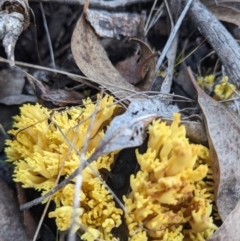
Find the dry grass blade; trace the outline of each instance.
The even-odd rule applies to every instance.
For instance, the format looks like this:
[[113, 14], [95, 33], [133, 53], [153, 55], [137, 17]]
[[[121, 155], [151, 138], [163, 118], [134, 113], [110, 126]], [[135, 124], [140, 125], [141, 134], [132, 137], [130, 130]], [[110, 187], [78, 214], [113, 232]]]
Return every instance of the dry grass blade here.
[[209, 145], [213, 163], [215, 195], [215, 198], [219, 213], [223, 222], [236, 206], [240, 198], [240, 167], [239, 163], [240, 157], [240, 152], [239, 148], [240, 142], [240, 127], [239, 122], [235, 115], [229, 111], [221, 104], [216, 101], [203, 92], [196, 83], [190, 68], [187, 68], [193, 83], [198, 93], [198, 102], [203, 112], [205, 125], [208, 137]]
[[172, 42], [176, 35], [185, 16], [188, 10], [192, 3], [192, 0], [189, 0], [186, 5], [179, 18], [169, 37], [169, 38], [164, 48], [160, 57], [157, 62], [156, 70], [156, 74], [158, 73], [159, 69], [162, 64], [165, 57], [168, 51], [171, 46]]

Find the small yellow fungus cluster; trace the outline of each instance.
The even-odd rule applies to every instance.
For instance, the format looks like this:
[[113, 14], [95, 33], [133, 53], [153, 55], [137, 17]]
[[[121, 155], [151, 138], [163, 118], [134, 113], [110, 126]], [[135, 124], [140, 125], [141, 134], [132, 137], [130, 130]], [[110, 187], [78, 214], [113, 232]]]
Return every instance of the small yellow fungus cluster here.
[[197, 82], [201, 88], [205, 91], [211, 91], [214, 85], [215, 79], [215, 75], [206, 75], [208, 76], [200, 77], [197, 78]]
[[229, 84], [229, 80], [228, 76], [223, 76], [221, 80], [219, 81], [217, 81], [214, 75], [208, 75], [206, 76], [197, 78], [197, 81], [200, 87], [205, 91], [210, 94], [211, 92], [215, 93], [213, 95], [214, 99], [219, 100], [227, 100], [233, 97], [236, 92], [237, 89], [236, 86], [230, 83]]
[[[15, 117], [14, 129], [9, 132], [16, 139], [7, 141], [6, 153], [9, 161], [14, 162], [14, 181], [21, 182], [24, 188], [34, 188], [44, 194], [51, 190], [54, 186], [58, 177], [65, 178], [80, 166], [80, 160], [77, 152], [81, 152], [86, 141], [86, 137], [91, 119], [96, 107], [90, 99], [84, 100], [84, 107], [73, 107], [61, 112], [57, 112], [51, 111], [39, 105], [24, 105], [20, 110], [20, 115]], [[108, 240], [112, 238], [111, 232], [112, 228], [117, 227], [121, 224], [121, 220], [122, 210], [115, 207], [115, 203], [111, 194], [95, 174], [99, 174], [99, 169], [104, 168], [110, 170], [110, 166], [114, 159], [114, 152], [99, 158], [95, 161], [91, 163], [91, 169], [88, 165], [82, 172], [82, 188], [80, 192], [80, 207], [75, 211], [78, 213], [74, 228], [74, 232], [80, 228], [85, 231], [82, 236], [82, 240], [93, 240], [98, 238]], [[65, 186], [53, 195], [52, 199], [56, 205], [56, 209], [48, 214], [50, 218], [55, 218], [57, 226], [59, 230], [65, 230], [69, 229], [71, 223], [73, 211], [73, 204], [75, 189], [74, 179], [73, 182]], [[116, 105], [113, 104], [113, 97], [105, 96], [99, 103], [99, 108], [94, 120], [93, 127], [90, 132], [90, 140], [88, 140], [86, 158], [88, 158], [95, 148], [100, 142], [104, 135], [103, 128], [109, 123], [113, 116]]]
[[222, 100], [226, 100], [232, 98], [232, 97], [236, 92], [237, 89], [236, 86], [230, 83], [229, 84], [228, 76], [224, 76], [219, 84], [216, 85], [214, 89], [214, 92], [217, 97], [217, 99]]
[[149, 133], [148, 148], [145, 154], [141, 154], [136, 150], [137, 159], [141, 169], [136, 174], [131, 176], [130, 183], [132, 191], [124, 200], [127, 211], [125, 215], [129, 231], [130, 240], [146, 241], [150, 237], [154, 240], [171, 240], [178, 241], [183, 240], [188, 237], [190, 240], [199, 241], [205, 240], [212, 235], [217, 228], [211, 216], [213, 197], [212, 173], [210, 166], [209, 152], [207, 148], [201, 145], [190, 144], [186, 136], [185, 126], [179, 126], [180, 118], [180, 114], [174, 114], [174, 121], [170, 127], [163, 122], [156, 120], [148, 127]]

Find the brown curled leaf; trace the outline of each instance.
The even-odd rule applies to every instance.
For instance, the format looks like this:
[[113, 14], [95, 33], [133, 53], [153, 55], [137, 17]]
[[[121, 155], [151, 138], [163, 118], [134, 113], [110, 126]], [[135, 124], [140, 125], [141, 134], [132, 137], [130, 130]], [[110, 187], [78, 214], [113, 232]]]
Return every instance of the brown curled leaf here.
[[151, 49], [147, 44], [140, 40], [135, 38], [131, 38], [131, 41], [139, 44], [140, 46], [141, 55], [135, 55], [130, 57], [123, 61], [119, 62], [116, 66], [116, 68], [125, 79], [130, 83], [135, 85], [141, 90], [149, 90], [152, 84], [153, 78], [154, 78], [155, 68], [156, 65], [154, 57], [155, 57], [159, 54], [158, 53], [154, 53]]
[[137, 90], [134, 86], [128, 83], [119, 73], [112, 64], [109, 59], [98, 37], [93, 30], [90, 25], [86, 20], [83, 14], [78, 21], [75, 28], [72, 36], [71, 45], [72, 53], [77, 65], [82, 72], [92, 81], [97, 83], [105, 87], [115, 95], [119, 98], [127, 98], [133, 92]]

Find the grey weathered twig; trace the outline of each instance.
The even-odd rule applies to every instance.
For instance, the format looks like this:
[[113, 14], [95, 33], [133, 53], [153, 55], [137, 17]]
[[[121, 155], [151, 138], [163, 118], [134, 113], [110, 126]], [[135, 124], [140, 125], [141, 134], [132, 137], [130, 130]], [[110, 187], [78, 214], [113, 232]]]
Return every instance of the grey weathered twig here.
[[[114, 0], [110, 1], [96, 0], [91, 0], [90, 3], [90, 7], [99, 8], [110, 9], [127, 6], [139, 3], [150, 2], [154, 0]], [[31, 2], [37, 2], [56, 3], [63, 4], [80, 5], [84, 5], [85, 1], [86, 0], [28, 0]]]
[[[188, 15], [194, 23], [201, 33], [207, 40], [216, 52], [221, 62], [224, 66], [230, 78], [231, 82], [240, 87], [240, 48], [237, 42], [221, 23], [218, 20], [214, 15], [210, 13], [206, 7], [197, 0], [195, 0], [189, 8]], [[183, 8], [188, 0], [182, 0]]]

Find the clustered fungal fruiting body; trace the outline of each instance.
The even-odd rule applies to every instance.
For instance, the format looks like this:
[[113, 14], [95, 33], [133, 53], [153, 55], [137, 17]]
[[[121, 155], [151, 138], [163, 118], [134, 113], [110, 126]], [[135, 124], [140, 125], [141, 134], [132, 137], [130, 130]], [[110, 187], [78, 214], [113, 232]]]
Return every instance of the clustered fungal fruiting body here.
[[214, 75], [209, 75], [202, 77], [198, 77], [197, 80], [198, 84], [202, 87], [202, 89], [208, 92], [212, 92], [214, 93], [213, 95], [214, 99], [219, 100], [227, 100], [231, 98], [236, 94], [236, 90], [237, 90], [236, 86], [230, 83], [229, 80], [228, 76], [223, 76], [221, 80], [220, 81], [216, 81], [216, 76]]
[[[92, 114], [95, 110], [96, 106], [90, 99], [84, 101], [84, 107], [73, 107], [68, 109], [63, 112], [54, 113], [38, 104], [34, 105], [24, 105], [20, 110], [20, 115], [15, 117], [14, 129], [8, 132], [15, 136], [14, 140], [8, 140], [7, 143], [6, 153], [9, 161], [13, 162], [15, 167], [13, 176], [15, 181], [22, 183], [23, 188], [33, 188], [39, 191], [43, 195], [52, 189], [56, 182], [58, 175], [62, 178], [69, 176], [80, 164], [80, 160], [78, 154], [84, 146]], [[77, 223], [74, 227], [74, 232], [80, 228], [86, 231], [81, 237], [85, 240], [94, 240], [94, 238], [100, 238], [108, 240], [112, 238], [111, 232], [112, 228], [120, 226], [121, 220], [122, 210], [115, 207], [115, 203], [112, 196], [100, 180], [95, 174], [99, 174], [98, 170], [102, 168], [110, 170], [110, 166], [114, 159], [114, 152], [99, 158], [83, 170], [82, 175], [82, 187], [79, 198], [81, 202], [80, 207], [77, 211]], [[52, 198], [56, 205], [56, 210], [49, 213], [49, 217], [56, 219], [56, 223], [59, 230], [65, 230], [69, 229], [72, 218], [75, 187], [74, 183], [70, 183], [53, 195]], [[106, 96], [99, 102], [99, 111], [96, 115], [88, 143], [87, 148], [86, 159], [90, 156], [94, 149], [100, 142], [104, 134], [103, 128], [108, 124], [112, 117], [117, 106], [113, 104], [113, 97]], [[66, 138], [71, 142], [75, 149], [71, 148]]]
[[[199, 241], [205, 240], [213, 234], [217, 227], [213, 222], [211, 215], [212, 211], [213, 193], [213, 183], [209, 181], [202, 181], [206, 178], [212, 180], [212, 173], [208, 149], [202, 145], [190, 144], [186, 136], [185, 126], [179, 126], [180, 120], [180, 114], [174, 114], [174, 119], [170, 127], [159, 120], [154, 121], [148, 128], [149, 133], [148, 148], [144, 155], [136, 151], [137, 158], [140, 168], [136, 175], [131, 176], [130, 183], [132, 191], [128, 196], [124, 198], [125, 204], [128, 211], [125, 215], [129, 230], [130, 240], [148, 240], [148, 236], [155, 240], [169, 240], [180, 241], [189, 236], [190, 240]], [[190, 227], [186, 228], [187, 223]]]
[[[195, 241], [206, 240], [216, 229], [211, 216], [213, 199], [212, 172], [208, 149], [200, 145], [190, 144], [186, 137], [185, 126], [179, 126], [180, 120], [180, 115], [175, 113], [172, 125], [168, 126], [159, 120], [154, 121], [148, 128], [149, 133], [148, 148], [144, 154], [136, 153], [140, 169], [136, 174], [131, 176], [130, 182], [132, 190], [130, 194], [124, 197], [125, 211], [125, 218], [129, 232], [129, 240], [137, 240], [141, 241], [148, 240], [183, 240], [187, 237]], [[84, 107], [74, 107], [61, 112], [53, 112], [39, 105], [23, 105], [20, 115], [15, 117], [14, 129], [9, 132], [16, 138], [7, 142], [6, 152], [9, 160], [14, 163], [14, 181], [22, 183], [24, 188], [34, 188], [44, 194], [53, 188], [58, 178], [64, 178], [68, 176], [79, 166], [80, 162], [78, 154], [83, 149], [91, 118], [96, 106], [89, 99], [84, 102]], [[82, 173], [82, 187], [79, 195], [80, 207], [76, 210], [77, 216], [73, 231], [81, 230], [81, 239], [89, 241], [97, 239], [110, 240], [116, 240], [111, 232], [114, 227], [119, 227], [122, 221], [123, 211], [115, 206], [115, 202], [110, 192], [96, 175], [101, 168], [109, 170], [114, 158], [115, 153], [110, 153], [99, 158], [84, 169]], [[68, 184], [52, 196], [52, 200], [56, 203], [56, 209], [48, 214], [50, 218], [55, 218], [58, 230], [67, 230], [71, 225], [75, 187], [73, 179], [73, 183]], [[86, 158], [89, 157], [104, 136], [103, 128], [111, 121], [117, 106], [113, 104], [113, 97], [105, 96], [99, 103], [99, 111], [96, 115], [87, 148]], [[67, 139], [72, 143], [71, 146]]]

